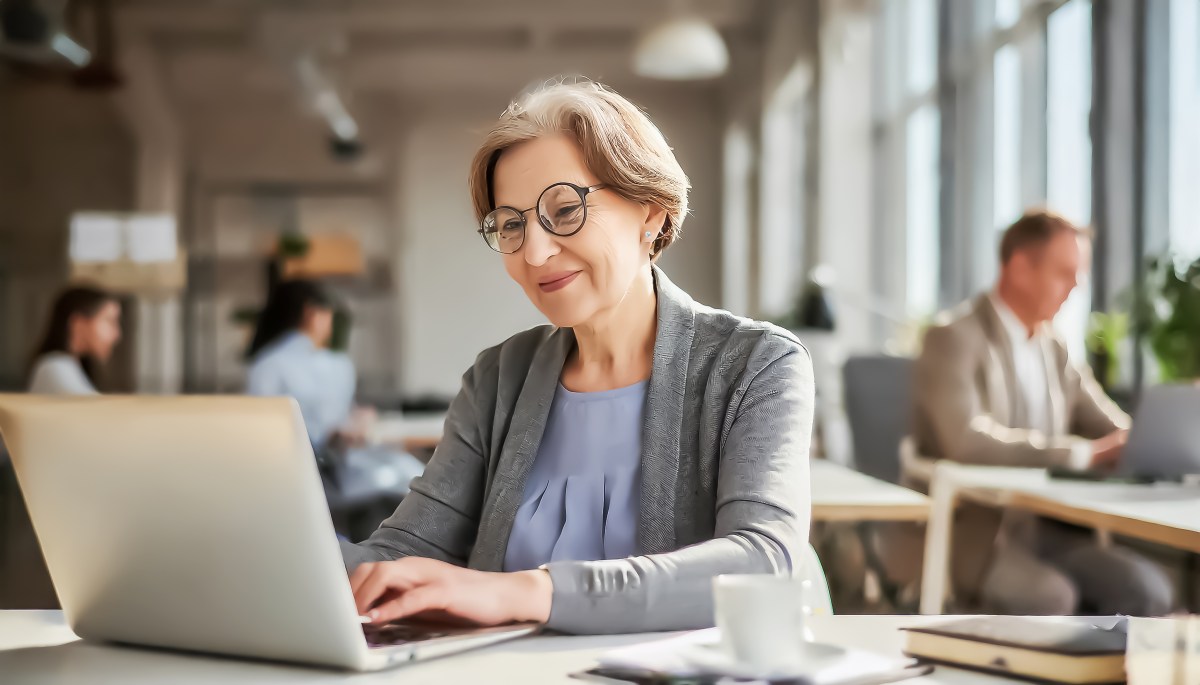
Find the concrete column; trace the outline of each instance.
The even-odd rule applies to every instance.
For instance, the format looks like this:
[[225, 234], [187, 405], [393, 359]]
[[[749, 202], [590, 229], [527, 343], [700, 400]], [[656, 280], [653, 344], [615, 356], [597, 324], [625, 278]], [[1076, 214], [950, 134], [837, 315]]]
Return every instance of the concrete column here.
[[[128, 124], [138, 149], [135, 185], [137, 211], [168, 213], [181, 222], [184, 166], [181, 135], [177, 118], [167, 98], [153, 50], [144, 40], [132, 39], [122, 47], [119, 61], [126, 84], [115, 96], [117, 106]], [[138, 393], [170, 394], [180, 392], [183, 375], [183, 319], [180, 293], [143, 294], [137, 297], [137, 327], [132, 338], [135, 349], [135, 387]]]

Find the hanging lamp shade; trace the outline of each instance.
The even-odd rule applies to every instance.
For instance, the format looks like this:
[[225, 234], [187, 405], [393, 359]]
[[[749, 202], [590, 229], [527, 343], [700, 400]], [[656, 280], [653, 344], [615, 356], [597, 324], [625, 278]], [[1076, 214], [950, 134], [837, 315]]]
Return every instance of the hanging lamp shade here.
[[727, 71], [729, 59], [728, 49], [722, 37], [713, 25], [697, 17], [678, 17], [667, 21], [644, 34], [638, 42], [634, 56], [634, 70], [638, 75], [650, 78], [666, 80], [700, 80], [719, 76]]

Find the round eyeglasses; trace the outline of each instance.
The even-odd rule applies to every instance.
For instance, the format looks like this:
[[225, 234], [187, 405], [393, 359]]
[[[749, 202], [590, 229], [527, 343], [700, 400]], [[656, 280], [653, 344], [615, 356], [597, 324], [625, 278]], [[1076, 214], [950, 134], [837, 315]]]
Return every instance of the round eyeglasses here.
[[569, 237], [579, 232], [585, 224], [587, 216], [586, 196], [607, 186], [603, 184], [583, 187], [567, 182], [559, 182], [548, 187], [541, 193], [535, 206], [524, 210], [503, 206], [494, 209], [483, 218], [479, 232], [491, 249], [503, 254], [512, 254], [518, 251], [523, 244], [527, 222], [525, 218], [526, 213], [536, 210], [538, 222], [545, 231], [560, 237]]

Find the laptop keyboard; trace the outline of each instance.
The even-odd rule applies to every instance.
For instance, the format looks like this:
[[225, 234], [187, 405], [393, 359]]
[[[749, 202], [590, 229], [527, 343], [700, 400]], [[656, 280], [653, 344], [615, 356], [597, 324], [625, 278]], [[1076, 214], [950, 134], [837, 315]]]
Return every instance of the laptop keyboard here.
[[381, 626], [364, 626], [364, 635], [369, 647], [395, 646], [410, 643], [451, 636], [468, 632], [464, 630], [416, 623], [392, 623]]

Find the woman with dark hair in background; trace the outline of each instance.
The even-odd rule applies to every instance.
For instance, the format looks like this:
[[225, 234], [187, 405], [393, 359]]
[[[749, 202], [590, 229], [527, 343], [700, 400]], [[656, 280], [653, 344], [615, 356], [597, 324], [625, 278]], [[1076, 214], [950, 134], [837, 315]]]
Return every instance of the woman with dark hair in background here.
[[246, 355], [250, 364], [246, 392], [251, 395], [292, 397], [297, 401], [315, 451], [319, 453], [329, 447], [344, 447], [346, 477], [356, 486], [360, 485], [402, 496], [407, 493], [409, 481], [423, 471], [423, 464], [413, 456], [383, 447], [364, 446], [366, 426], [373, 417], [373, 412], [355, 408], [356, 370], [348, 354], [329, 349], [336, 305], [332, 296], [318, 283], [308, 280], [293, 280], [280, 283], [274, 287], [259, 318], [255, 333]]
[[246, 356], [249, 364], [246, 393], [253, 395], [293, 397], [299, 405], [314, 448], [321, 448], [349, 422], [353, 408], [356, 381], [353, 363], [347, 355], [327, 348], [332, 337], [335, 303], [329, 293], [318, 283], [308, 280], [294, 280], [280, 283], [274, 287], [260, 316]]
[[121, 306], [116, 296], [99, 288], [87, 286], [74, 286], [65, 290], [56, 298], [45, 333], [33, 356], [29, 374], [29, 392], [36, 394], [63, 394], [86, 395], [97, 394], [96, 377], [99, 368], [110, 359], [114, 348], [121, 338]]

